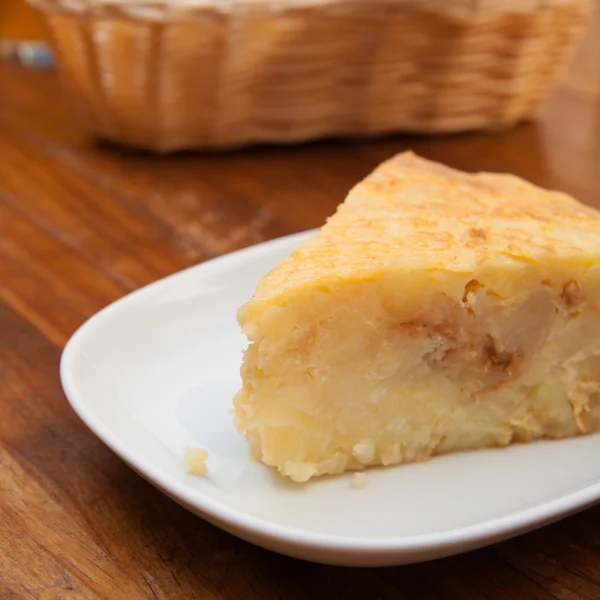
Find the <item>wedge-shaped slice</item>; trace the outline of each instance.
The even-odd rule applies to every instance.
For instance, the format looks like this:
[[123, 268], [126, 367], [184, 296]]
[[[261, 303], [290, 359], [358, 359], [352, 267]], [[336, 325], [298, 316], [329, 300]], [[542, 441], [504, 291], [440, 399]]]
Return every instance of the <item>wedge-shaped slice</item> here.
[[327, 224], [261, 281], [253, 298], [239, 311], [239, 320], [250, 342], [242, 367], [243, 386], [235, 400], [236, 428], [248, 437], [255, 457], [295, 480], [304, 482], [312, 476], [424, 459], [443, 452], [502, 445], [544, 437], [557, 438], [587, 433], [600, 427], [600, 214], [563, 194], [545, 191], [510, 175], [466, 174], [406, 153], [387, 161], [355, 188]]

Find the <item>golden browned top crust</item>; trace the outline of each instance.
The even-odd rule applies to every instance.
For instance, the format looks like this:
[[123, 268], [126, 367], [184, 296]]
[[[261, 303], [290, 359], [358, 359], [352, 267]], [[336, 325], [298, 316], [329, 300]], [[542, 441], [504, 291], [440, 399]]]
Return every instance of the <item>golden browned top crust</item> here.
[[327, 286], [346, 281], [366, 281], [384, 271], [440, 270], [467, 273], [487, 267], [500, 267], [512, 261], [523, 261], [547, 267], [562, 261], [574, 262], [585, 267], [600, 262], [600, 213], [563, 193], [547, 191], [512, 175], [484, 173], [468, 174], [422, 158], [408, 152], [396, 156], [382, 164], [369, 176], [351, 190], [346, 200], [318, 233], [304, 243], [262, 280], [250, 304], [266, 301], [285, 302], [285, 295], [314, 284]]

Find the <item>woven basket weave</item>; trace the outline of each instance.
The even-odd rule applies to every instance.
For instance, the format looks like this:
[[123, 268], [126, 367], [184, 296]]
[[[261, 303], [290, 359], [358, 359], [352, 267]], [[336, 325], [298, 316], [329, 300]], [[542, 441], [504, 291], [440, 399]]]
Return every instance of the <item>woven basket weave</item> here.
[[292, 142], [327, 136], [373, 134], [393, 131], [444, 132], [507, 126], [534, 113], [558, 79], [584, 29], [594, 0], [69, 0], [30, 0], [42, 14], [63, 80], [97, 137], [162, 152], [187, 148], [241, 145], [253, 142]]

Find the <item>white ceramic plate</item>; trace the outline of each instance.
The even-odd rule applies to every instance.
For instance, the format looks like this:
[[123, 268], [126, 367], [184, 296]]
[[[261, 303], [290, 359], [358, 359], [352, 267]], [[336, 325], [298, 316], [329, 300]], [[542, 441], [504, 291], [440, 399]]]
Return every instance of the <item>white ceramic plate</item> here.
[[[444, 456], [425, 463], [369, 471], [369, 486], [359, 490], [350, 488], [351, 475], [320, 479], [305, 485], [292, 484], [249, 457], [246, 441], [237, 435], [228, 411], [239, 384], [238, 372], [245, 341], [236, 324], [236, 310], [252, 293], [258, 280], [308, 234], [300, 234], [256, 246], [194, 267], [142, 289], [109, 306], [84, 324], [68, 343], [61, 361], [61, 379], [68, 399], [83, 421], [110, 447], [144, 477], [188, 509], [229, 532], [254, 543], [285, 554], [319, 562], [347, 565], [390, 565], [427, 560], [465, 551], [513, 536], [582, 509], [600, 499], [600, 439], [598, 435], [557, 442], [546, 442]], [[210, 450], [208, 478], [189, 477], [183, 470], [182, 451], [187, 444]]]

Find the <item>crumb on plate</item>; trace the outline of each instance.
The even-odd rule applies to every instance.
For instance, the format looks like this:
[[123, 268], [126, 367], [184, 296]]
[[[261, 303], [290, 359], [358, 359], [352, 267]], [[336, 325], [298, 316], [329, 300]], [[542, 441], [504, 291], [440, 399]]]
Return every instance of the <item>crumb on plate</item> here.
[[188, 447], [184, 451], [184, 456], [185, 470], [189, 475], [202, 476], [206, 475], [207, 471], [206, 461], [209, 455], [208, 451], [201, 448]]
[[361, 489], [366, 487], [368, 483], [368, 478], [365, 472], [356, 472], [353, 476], [351, 482], [351, 486], [356, 489]]

